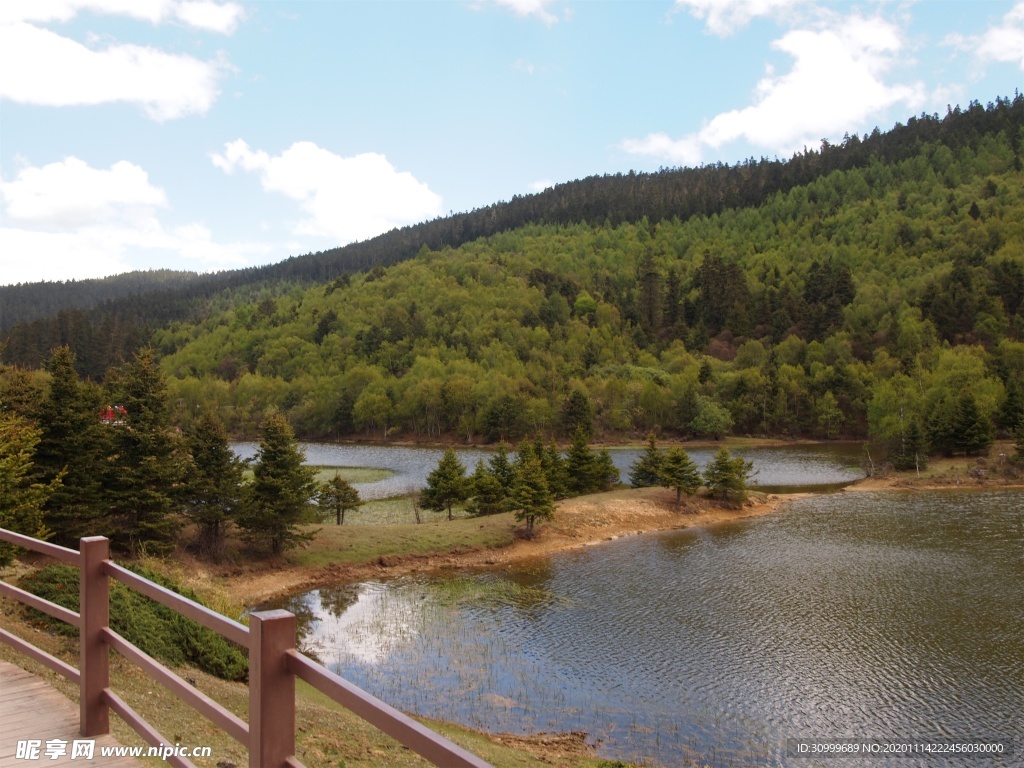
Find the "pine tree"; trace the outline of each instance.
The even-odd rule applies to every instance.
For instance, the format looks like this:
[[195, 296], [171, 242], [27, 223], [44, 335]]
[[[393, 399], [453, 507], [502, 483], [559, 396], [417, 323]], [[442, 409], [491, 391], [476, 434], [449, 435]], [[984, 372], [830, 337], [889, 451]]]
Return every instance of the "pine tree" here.
[[546, 446], [535, 447], [535, 452], [540, 458], [552, 497], [557, 500], [565, 498], [568, 494], [569, 479], [565, 461], [560, 450], [552, 439]]
[[182, 494], [185, 515], [198, 527], [198, 540], [201, 551], [216, 556], [222, 549], [228, 525], [238, 516], [243, 496], [243, 464], [231, 450], [227, 433], [223, 423], [213, 410], [206, 410], [193, 424], [186, 434], [186, 443], [190, 458]]
[[630, 466], [630, 483], [634, 488], [655, 486], [661, 483], [661, 468], [664, 458], [664, 454], [657, 446], [655, 436], [652, 431], [648, 436], [648, 443], [644, 453]]
[[981, 413], [974, 398], [970, 393], [965, 391], [958, 400], [953, 419], [953, 432], [955, 436], [954, 448], [972, 456], [988, 449], [993, 439], [993, 431], [991, 421]]
[[336, 472], [333, 478], [322, 483], [319, 488], [317, 495], [317, 501], [322, 515], [329, 515], [333, 512], [337, 525], [343, 525], [346, 511], [356, 509], [364, 503], [361, 499], [357, 489], [352, 486], [348, 481], [341, 477], [340, 473]]
[[620, 474], [611, 457], [610, 453], [607, 449], [601, 448], [594, 457], [592, 481], [592, 492], [603, 492], [611, 490], [619, 482]]
[[449, 521], [453, 519], [452, 505], [464, 502], [469, 496], [470, 490], [465, 468], [452, 449], [447, 449], [439, 462], [438, 467], [427, 476], [427, 485], [421, 493], [421, 500], [424, 508], [435, 511], [447, 510]]
[[746, 461], [741, 457], [733, 458], [727, 448], [723, 447], [715, 455], [704, 471], [704, 477], [705, 483], [712, 495], [727, 501], [731, 498], [737, 502], [742, 502], [746, 496], [746, 485], [753, 468], [752, 463]]
[[589, 398], [580, 390], [574, 389], [562, 404], [561, 421], [564, 434], [572, 436], [578, 430], [582, 430], [588, 441], [593, 437], [593, 411]]
[[110, 430], [111, 451], [104, 480], [104, 493], [109, 512], [112, 544], [137, 553], [165, 554], [172, 548], [181, 525], [180, 485], [186, 464], [183, 444], [172, 431], [165, 378], [151, 348], [136, 353], [134, 360], [108, 373], [106, 384], [113, 402], [126, 410], [121, 424], [104, 427]]
[[50, 375], [50, 383], [45, 398], [34, 411], [34, 418], [40, 430], [40, 439], [34, 455], [34, 477], [46, 485], [61, 476], [62, 481], [46, 502], [44, 521], [54, 533], [56, 543], [75, 547], [80, 537], [110, 533], [106, 523], [102, 483], [103, 466], [110, 452], [109, 430], [100, 423], [100, 393], [96, 386], [80, 382], [75, 366], [75, 356], [66, 345], [53, 350], [46, 367]]
[[253, 466], [253, 480], [247, 487], [247, 494], [238, 522], [244, 537], [254, 548], [277, 555], [290, 548], [307, 544], [315, 534], [300, 532], [298, 527], [305, 516], [316, 491], [315, 469], [303, 465], [304, 456], [285, 417], [274, 411], [265, 420], [262, 429], [263, 434]]
[[526, 531], [532, 535], [536, 518], [550, 519], [554, 512], [553, 500], [539, 460], [532, 456], [517, 468], [511, 503], [517, 510], [516, 521], [526, 521]]
[[680, 447], [672, 447], [666, 453], [660, 465], [659, 483], [664, 486], [676, 490], [676, 502], [675, 507], [678, 512], [681, 505], [681, 497], [684, 492], [689, 497], [698, 491], [702, 483], [702, 479], [697, 467], [684, 449]]
[[508, 452], [505, 444], [501, 443], [489, 459], [488, 464], [490, 471], [501, 485], [508, 495], [510, 494], [514, 481], [515, 471], [508, 457]]
[[509, 507], [509, 499], [511, 488], [507, 491], [492, 471], [485, 464], [481, 458], [477, 463], [474, 473], [470, 478], [471, 498], [466, 510], [472, 515], [477, 516], [495, 514], [506, 511]]
[[[48, 538], [50, 533], [43, 523], [43, 506], [48, 498], [60, 485], [60, 477], [55, 478], [48, 483], [32, 482], [32, 454], [39, 440], [39, 432], [25, 419], [15, 414], [0, 411], [0, 527], [37, 538]], [[10, 564], [16, 548], [0, 541], [0, 567]]]
[[572, 441], [566, 457], [566, 467], [568, 474], [568, 490], [570, 495], [576, 496], [594, 492], [595, 458], [588, 446], [586, 434], [579, 428], [573, 435]]

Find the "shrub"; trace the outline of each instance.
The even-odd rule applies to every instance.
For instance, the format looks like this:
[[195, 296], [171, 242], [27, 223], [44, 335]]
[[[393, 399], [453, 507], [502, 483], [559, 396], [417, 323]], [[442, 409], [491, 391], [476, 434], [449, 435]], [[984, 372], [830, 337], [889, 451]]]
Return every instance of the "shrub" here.
[[[243, 651], [216, 633], [111, 579], [110, 594], [110, 625], [113, 630], [146, 653], [171, 666], [189, 664], [225, 680], [244, 681], [248, 675], [247, 657]], [[79, 611], [79, 573], [76, 567], [63, 565], [50, 565], [22, 579], [19, 585], [25, 590], [71, 610]], [[147, 568], [131, 567], [133, 572], [189, 599], [202, 603], [193, 591], [183, 587]], [[79, 629], [30, 608], [30, 615], [50, 630], [69, 636], [77, 636]]]

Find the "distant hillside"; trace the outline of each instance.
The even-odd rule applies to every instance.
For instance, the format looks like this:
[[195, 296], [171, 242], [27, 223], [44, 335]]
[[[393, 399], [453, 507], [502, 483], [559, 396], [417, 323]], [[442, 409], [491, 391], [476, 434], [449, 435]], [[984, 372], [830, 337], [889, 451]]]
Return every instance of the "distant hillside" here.
[[[939, 143], [953, 152], [977, 149], [988, 136], [1005, 136], [1018, 168], [1024, 121], [1024, 98], [1017, 94], [1013, 100], [999, 99], [985, 107], [973, 101], [966, 110], [951, 109], [944, 117], [921, 115], [884, 133], [848, 137], [837, 146], [826, 142], [787, 161], [754, 159], [731, 166], [720, 164], [656, 172], [595, 176], [558, 185], [537, 195], [521, 196], [477, 210], [398, 229], [366, 241], [318, 253], [294, 257], [273, 265], [195, 277], [180, 285], [165, 285], [155, 292], [114, 296], [92, 307], [75, 285], [38, 303], [53, 314], [9, 326], [3, 360], [21, 365], [38, 366], [52, 347], [69, 342], [78, 353], [82, 373], [96, 377], [143, 342], [153, 330], [169, 322], [196, 319], [226, 304], [255, 295], [276, 296], [292, 287], [327, 282], [340, 276], [395, 264], [413, 257], [423, 248], [436, 251], [533, 224], [606, 224], [610, 226], [647, 220], [653, 224], [757, 206], [777, 193], [789, 191], [835, 172], [901, 162], [917, 155], [922, 144]], [[7, 318], [29, 320], [25, 308], [35, 303], [27, 297], [47, 292], [35, 285], [8, 287], [0, 297], [11, 305], [3, 312]]]
[[152, 335], [185, 421], [202, 406], [218, 405], [235, 433], [252, 433], [268, 407], [279, 408], [306, 438], [364, 435], [514, 439], [565, 432], [575, 391], [585, 395], [598, 435], [638, 435], [650, 430], [707, 438], [733, 433], [835, 438], [874, 435], [888, 441], [927, 433], [936, 451], [959, 450], [956, 440], [979, 424], [1010, 431], [1024, 415], [1024, 194], [1020, 140], [1024, 126], [1017, 124], [955, 149], [940, 141], [915, 143], [915, 153], [894, 163], [877, 160], [769, 195], [761, 204], [680, 218], [616, 224], [532, 224], [453, 247], [421, 248], [415, 258], [323, 284], [237, 301], [192, 323], [174, 323]]
[[87, 310], [105, 302], [127, 296], [133, 296], [162, 290], [179, 289], [191, 284], [201, 276], [196, 273], [170, 270], [149, 270], [132, 272], [96, 279], [42, 282], [0, 286], [0, 332], [18, 323], [55, 315], [60, 311], [80, 309]]

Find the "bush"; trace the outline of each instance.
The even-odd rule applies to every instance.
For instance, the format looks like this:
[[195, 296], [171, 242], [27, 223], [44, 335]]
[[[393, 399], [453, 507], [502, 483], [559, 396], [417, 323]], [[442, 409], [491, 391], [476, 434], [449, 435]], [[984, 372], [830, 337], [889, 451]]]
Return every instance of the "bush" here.
[[[147, 654], [171, 666], [189, 664], [225, 680], [244, 681], [248, 675], [248, 660], [244, 652], [218, 634], [111, 579], [110, 592], [110, 625], [113, 630]], [[71, 610], [79, 611], [79, 573], [76, 567], [63, 565], [50, 565], [22, 579], [19, 585], [25, 590]], [[189, 599], [202, 603], [193, 591], [182, 587], [147, 568], [132, 567], [133, 572]], [[70, 636], [77, 636], [78, 629], [33, 609], [29, 609], [30, 615], [51, 631]]]

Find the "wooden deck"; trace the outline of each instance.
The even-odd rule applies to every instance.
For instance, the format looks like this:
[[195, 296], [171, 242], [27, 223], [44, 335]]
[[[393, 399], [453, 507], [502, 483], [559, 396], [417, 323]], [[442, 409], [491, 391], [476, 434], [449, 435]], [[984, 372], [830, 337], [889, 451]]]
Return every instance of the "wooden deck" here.
[[[141, 763], [131, 758], [101, 757], [100, 747], [120, 745], [113, 737], [108, 735], [97, 737], [93, 759], [71, 758], [72, 741], [83, 739], [79, 732], [79, 706], [37, 677], [12, 664], [0, 660], [0, 768], [30, 768], [34, 766], [70, 766], [74, 768], [141, 768]], [[37, 759], [18, 759], [16, 753], [18, 740], [41, 740], [40, 754]], [[51, 760], [45, 752], [47, 740], [60, 740], [66, 742], [66, 755]]]

